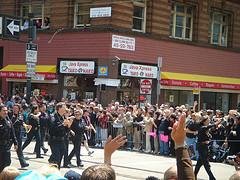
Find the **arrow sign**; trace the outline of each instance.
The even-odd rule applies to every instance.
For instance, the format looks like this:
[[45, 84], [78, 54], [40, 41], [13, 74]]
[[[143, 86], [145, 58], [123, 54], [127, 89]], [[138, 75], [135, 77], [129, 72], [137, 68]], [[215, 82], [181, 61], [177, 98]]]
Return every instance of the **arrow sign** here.
[[7, 27], [9, 31], [10, 31], [13, 36], [14, 34], [14, 32], [19, 32], [19, 28], [20, 30], [19, 25], [15, 25], [14, 22], [14, 20], [12, 21], [11, 22]]
[[9, 39], [19, 39], [20, 33], [20, 20], [14, 17], [11, 17], [5, 16], [3, 22], [3, 37]]

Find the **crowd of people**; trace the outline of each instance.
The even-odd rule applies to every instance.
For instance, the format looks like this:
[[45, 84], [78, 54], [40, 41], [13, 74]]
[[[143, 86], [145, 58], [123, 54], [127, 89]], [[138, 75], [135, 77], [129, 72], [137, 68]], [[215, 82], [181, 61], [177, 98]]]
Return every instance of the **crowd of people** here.
[[[81, 144], [84, 144], [90, 156], [93, 152], [88, 146], [108, 149], [108, 144], [115, 143], [110, 154], [122, 145], [123, 149], [167, 156], [176, 156], [177, 160], [177, 176], [195, 178], [203, 164], [211, 180], [215, 178], [210, 168], [209, 159], [230, 162], [238, 170], [240, 166], [239, 154], [240, 150], [240, 113], [236, 110], [230, 110], [226, 115], [220, 110], [206, 110], [196, 111], [198, 105], [195, 101], [193, 106], [185, 105], [173, 107], [168, 104], [163, 104], [160, 106], [145, 103], [144, 107], [140, 107], [136, 104], [121, 105], [119, 102], [113, 102], [106, 107], [104, 107], [96, 101], [88, 102], [69, 101], [63, 98], [58, 102], [52, 98], [34, 97], [31, 98], [31, 103], [27, 104], [25, 99], [19, 96], [15, 96], [6, 100], [2, 96], [0, 99], [0, 172], [11, 164], [11, 159], [10, 150], [13, 144], [17, 153], [21, 167], [28, 167], [29, 163], [24, 158], [24, 150], [34, 138], [36, 142], [34, 153], [36, 153], [36, 158], [43, 158], [42, 153], [46, 153], [48, 149], [45, 141], [47, 141], [51, 151], [51, 155], [48, 161], [50, 165], [55, 165], [59, 170], [61, 167], [68, 168], [72, 167], [72, 157], [76, 155], [76, 164], [79, 168], [84, 166], [81, 160]], [[103, 169], [105, 170], [109, 167], [105, 166], [100, 168], [97, 166], [89, 168], [87, 173]], [[192, 171], [191, 159], [198, 160], [194, 171]], [[105, 154], [105, 164], [111, 165], [111, 158]], [[69, 154], [69, 142], [73, 143], [73, 148]], [[232, 160], [226, 159], [229, 154], [236, 158]], [[182, 162], [183, 156], [187, 158], [187, 162]], [[23, 136], [27, 137], [22, 145]], [[211, 152], [207, 151], [211, 146]], [[180, 166], [183, 170], [179, 171]], [[109, 136], [115, 139], [108, 138]]]

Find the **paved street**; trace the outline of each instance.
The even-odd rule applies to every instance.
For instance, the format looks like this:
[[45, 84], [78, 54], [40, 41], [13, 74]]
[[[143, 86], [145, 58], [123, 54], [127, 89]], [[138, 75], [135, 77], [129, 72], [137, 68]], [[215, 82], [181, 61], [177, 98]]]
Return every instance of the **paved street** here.
[[[114, 154], [112, 163], [115, 170], [117, 174], [117, 179], [122, 180], [139, 179], [143, 179], [148, 176], [156, 176], [162, 178], [165, 170], [169, 167], [175, 164], [175, 159], [161, 156], [156, 156], [134, 152], [119, 151]], [[94, 149], [95, 152], [90, 158], [87, 154], [87, 152], [83, 146], [82, 148], [82, 158], [84, 165], [85, 165], [83, 169], [73, 168], [76, 171], [81, 172], [89, 166], [98, 164], [103, 162], [103, 149]], [[48, 157], [49, 159], [50, 152], [46, 153], [48, 154], [44, 156], [44, 159], [35, 159], [35, 155], [33, 153], [32, 155], [34, 143], [32, 143], [24, 150], [25, 157], [27, 157], [30, 164], [29, 169], [37, 169], [47, 163]], [[218, 180], [227, 180], [234, 171], [234, 167], [224, 164], [212, 163], [212, 168], [215, 175]], [[18, 167], [20, 166], [15, 152], [12, 152], [12, 165]], [[208, 179], [208, 177], [203, 167], [202, 167], [199, 175], [199, 179], [203, 180]], [[64, 173], [70, 169], [61, 169], [62, 173]], [[72, 164], [75, 165], [75, 158], [72, 160]], [[70, 150], [72, 149], [72, 145], [70, 145]], [[193, 162], [194, 165], [197, 162]]]

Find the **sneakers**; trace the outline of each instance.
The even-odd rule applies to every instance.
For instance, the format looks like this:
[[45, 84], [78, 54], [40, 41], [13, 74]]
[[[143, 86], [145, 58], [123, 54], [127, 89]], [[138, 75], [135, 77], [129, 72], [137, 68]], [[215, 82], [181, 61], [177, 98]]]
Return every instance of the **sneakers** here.
[[101, 147], [101, 144], [98, 143], [94, 146], [97, 147]]
[[93, 151], [89, 151], [88, 154], [90, 156], [95, 152]]

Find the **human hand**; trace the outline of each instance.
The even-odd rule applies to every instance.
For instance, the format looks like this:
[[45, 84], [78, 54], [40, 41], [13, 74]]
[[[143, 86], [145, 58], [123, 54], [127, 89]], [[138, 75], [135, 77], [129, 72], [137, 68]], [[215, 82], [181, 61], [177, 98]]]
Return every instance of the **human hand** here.
[[183, 112], [179, 119], [179, 121], [174, 124], [173, 127], [171, 134], [171, 136], [174, 141], [176, 146], [183, 145], [184, 145], [184, 142], [186, 134], [185, 126], [186, 114], [184, 113]]
[[126, 136], [119, 135], [113, 139], [112, 140], [112, 136], [109, 136], [106, 142], [104, 149], [104, 163], [107, 164], [111, 165], [111, 156], [116, 150], [127, 142], [126, 137]]
[[65, 119], [63, 122], [64, 127], [65, 126], [68, 126], [69, 122], [69, 120]]
[[197, 106], [198, 104], [198, 102], [196, 101], [194, 101], [193, 106]]

